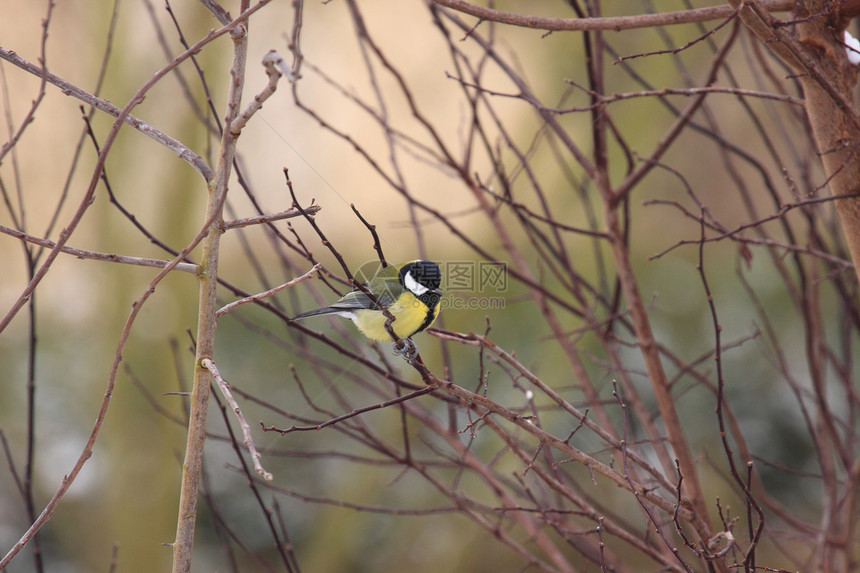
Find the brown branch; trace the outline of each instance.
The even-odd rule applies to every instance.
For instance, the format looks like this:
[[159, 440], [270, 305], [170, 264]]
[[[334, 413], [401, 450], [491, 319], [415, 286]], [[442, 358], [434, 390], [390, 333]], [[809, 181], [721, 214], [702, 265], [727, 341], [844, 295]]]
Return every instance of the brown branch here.
[[[203, 360], [213, 358], [217, 323], [217, 294], [220, 239], [222, 234], [223, 212], [239, 133], [229, 128], [223, 130], [216, 169], [212, 177], [207, 181], [209, 194], [206, 210], [207, 229], [203, 247], [199, 285], [198, 320], [195, 355], [195, 365], [177, 522], [176, 536], [173, 546], [173, 573], [186, 573], [191, 570], [193, 541], [196, 522], [198, 497], [203, 461], [203, 450], [206, 437], [208, 403], [212, 374], [203, 366]], [[228, 25], [233, 46], [233, 58], [230, 70], [230, 80], [224, 124], [231, 128], [238, 115], [244, 88], [248, 38], [247, 18], [270, 0], [262, 0], [253, 7], [249, 7], [249, 0], [241, 0], [242, 15]]]
[[252, 437], [250, 427], [244, 417], [238, 404], [230, 391], [230, 385], [223, 379], [217, 367], [211, 359], [206, 358], [201, 361], [201, 365], [208, 370], [215, 379], [219, 388], [227, 402], [233, 410], [239, 422], [243, 436], [243, 445], [247, 447], [251, 456], [253, 465], [257, 474], [268, 481], [272, 481], [273, 475], [262, 467], [260, 460], [261, 456], [254, 443]]
[[[720, 5], [674, 12], [617, 17], [557, 18], [523, 15], [481, 6], [462, 0], [431, 0], [436, 4], [486, 20], [515, 26], [552, 31], [616, 31], [701, 22], [729, 18], [735, 10], [732, 6]], [[790, 11], [794, 6], [793, 0], [768, 0], [760, 3], [768, 10], [773, 12]]]
[[[716, 366], [717, 386], [717, 404], [715, 409], [719, 426], [722, 445], [733, 479], [743, 492], [747, 503], [748, 513], [748, 525], [750, 532], [750, 543], [745, 560], [745, 564], [755, 568], [755, 552], [765, 524], [765, 516], [749, 487], [749, 483], [742, 478], [738, 472], [734, 453], [729, 443], [724, 414], [725, 400], [724, 392], [725, 382], [723, 375], [722, 338], [722, 328], [720, 324], [713, 295], [711, 291], [704, 265], [704, 250], [706, 230], [703, 211], [700, 223], [701, 240], [698, 251], [698, 271], [704, 290], [711, 317], [715, 338], [714, 362]], [[754, 526], [752, 519], [753, 510], [758, 518], [758, 523]], [[752, 461], [747, 460], [751, 472]], [[679, 464], [679, 474], [681, 469]]]
[[319, 205], [311, 205], [300, 210], [296, 208], [292, 208], [276, 213], [262, 215], [226, 221], [222, 224], [222, 229], [227, 230], [261, 224], [298, 217], [304, 214], [315, 215], [322, 209]]
[[293, 286], [305, 280], [310, 278], [319, 271], [322, 265], [318, 262], [307, 272], [287, 282], [266, 291], [234, 301], [222, 307], [216, 313], [216, 317], [220, 317], [232, 311], [239, 306], [252, 302], [256, 302], [274, 295], [285, 289]]
[[[675, 545], [671, 541], [663, 529], [662, 522], [651, 510], [650, 504], [646, 503], [636, 488], [632, 487], [633, 493], [641, 507], [654, 527], [657, 534], [675, 558], [688, 573], [693, 573], [692, 568], [684, 561]], [[622, 438], [621, 439], [622, 465], [625, 479], [633, 487], [633, 480], [630, 473], [628, 461], [627, 412], [627, 406], [618, 390], [616, 382], [613, 380], [613, 394], [621, 409]], [[681, 501], [679, 496], [673, 516], [677, 515]], [[683, 490], [679, 481], [677, 489], [680, 496]]]
[[284, 73], [279, 69], [284, 62], [282, 57], [275, 50], [271, 50], [263, 57], [262, 62], [269, 80], [265, 88], [253, 98], [253, 100], [246, 108], [229, 126], [229, 128], [237, 138], [243, 128], [254, 114], [261, 109], [266, 100], [273, 95], [276, 90], [280, 78]]
[[[460, 399], [469, 407], [492, 412], [513, 423], [542, 442], [562, 452], [578, 463], [607, 478], [617, 485], [629, 491], [636, 487], [643, 498], [671, 515], [674, 505], [650, 489], [636, 483], [631, 484], [615, 469], [595, 459], [561, 439], [540, 428], [532, 422], [529, 416], [523, 416], [514, 411], [500, 405], [485, 396], [470, 391], [449, 381], [437, 378], [419, 360], [411, 363], [428, 385], [442, 390]], [[684, 510], [685, 519], [692, 520], [696, 517], [688, 510]]]
[[646, 366], [651, 385], [665, 425], [669, 442], [689, 483], [688, 496], [692, 505], [694, 518], [693, 525], [702, 539], [709, 539], [712, 535], [711, 527], [707, 522], [707, 513], [703, 491], [698, 478], [697, 467], [691, 452], [672, 394], [672, 389], [661, 361], [660, 354], [647, 312], [641, 298], [628, 247], [625, 242], [617, 207], [611, 205], [612, 198], [604, 193], [604, 218], [607, 230], [611, 237], [610, 242], [615, 259], [618, 277], [628, 308], [642, 356]]
[[[9, 140], [0, 147], [0, 164], [6, 155], [18, 142], [26, 129], [35, 120], [35, 113], [44, 98], [46, 92], [47, 76], [47, 71], [44, 67], [46, 63], [46, 46], [48, 34], [48, 28], [55, 4], [53, 1], [49, 1], [48, 6], [47, 15], [42, 23], [43, 32], [41, 39], [41, 54], [39, 60], [43, 67], [41, 73], [37, 74], [41, 79], [37, 93], [24, 117], [21, 121], [17, 131], [11, 134]], [[11, 131], [11, 120], [8, 125]], [[7, 117], [12, 114], [7, 112]]]
[[[784, 102], [799, 106], [806, 104], [803, 99], [789, 95], [728, 86], [711, 86], [680, 88], [667, 88], [619, 93], [608, 95], [600, 94], [578, 84], [572, 80], [566, 79], [569, 84], [596, 98], [596, 102], [589, 105], [568, 107], [551, 107], [539, 104], [540, 109], [559, 114], [577, 113], [591, 111], [615, 102], [638, 98], [658, 97], [670, 95], [686, 96], [688, 97], [704, 93], [725, 94]], [[521, 93], [507, 93], [493, 90], [446, 73], [447, 78], [453, 79], [463, 85], [491, 96], [515, 99], [525, 99]], [[533, 105], [536, 102], [527, 102]]]
[[[48, 82], [57, 87], [65, 94], [74, 97], [87, 104], [116, 118], [122, 117], [122, 121], [166, 147], [188, 163], [203, 177], [208, 180], [212, 175], [212, 170], [202, 158], [182, 143], [106, 100], [89, 93], [64, 79], [37, 66], [22, 58], [16, 53], [0, 46], [0, 59], [5, 60], [19, 68], [36, 76], [45, 78]], [[216, 31], [211, 32], [191, 48], [176, 58], [156, 74], [159, 78], [206, 45], [230, 29], [223, 28]]]
[[[128, 340], [133, 325], [143, 305], [155, 291], [156, 286], [186, 257], [188, 253], [198, 245], [205, 235], [205, 230], [211, 222], [204, 223], [204, 229], [151, 281], [141, 296], [132, 303], [132, 309], [125, 323], [116, 348], [107, 384], [96, 420], [82, 452], [71, 471], [64, 476], [60, 486], [38, 517], [19, 540], [0, 561], [0, 572], [4, 569], [51, 518], [59, 503], [73, 483], [87, 461], [91, 458], [94, 447], [103, 427], [115, 385], [123, 350]], [[107, 138], [104, 149], [109, 149], [121, 123], [121, 117], [114, 122], [114, 129]]]
[[274, 426], [265, 426], [261, 421], [260, 425], [262, 430], [266, 432], [279, 432], [282, 436], [290, 433], [295, 432], [318, 431], [326, 427], [331, 426], [364, 413], [377, 410], [401, 403], [432, 392], [434, 388], [428, 386], [423, 388], [387, 401], [362, 408], [358, 408], [320, 423], [308, 426], [299, 426], [293, 425], [287, 428], [278, 428]]
[[[78, 258], [114, 262], [131, 265], [158, 268], [163, 268], [171, 265], [173, 261], [166, 260], [120, 255], [80, 249], [61, 245], [60, 251]], [[45, 248], [52, 249], [56, 247], [56, 242], [36, 237], [15, 229], [0, 225], [0, 232], [16, 238]], [[199, 267], [195, 264], [182, 262], [172, 266], [175, 270], [192, 273], [198, 273]]]
[[350, 207], [354, 213], [365, 226], [371, 234], [373, 241], [373, 248], [377, 253], [381, 266], [384, 268], [389, 265], [384, 256], [379, 236], [376, 230], [376, 225], [369, 223], [362, 215], [355, 206], [351, 202]]
[[[86, 193], [78, 208], [71, 218], [67, 226], [61, 232], [57, 242], [43, 263], [33, 276], [25, 289], [0, 321], [0, 333], [4, 330], [31, 296], [37, 285], [41, 282], [68, 239], [77, 227], [91, 203], [107, 156], [123, 124], [129, 122], [131, 110], [143, 101], [145, 94], [168, 73], [182, 62], [198, 52], [206, 45], [222, 35], [232, 31], [258, 10], [272, 0], [260, 0], [257, 4], [228, 25], [210, 32], [206, 36], [155, 73], [134, 95], [126, 106], [115, 114], [116, 119], [100, 153]], [[0, 47], [0, 57], [36, 75], [43, 73], [38, 68], [22, 59], [14, 52]], [[98, 99], [53, 75], [47, 74], [48, 81], [52, 83], [52, 77], [58, 79], [65, 87], [74, 88], [72, 95], [94, 98], [91, 104], [97, 107]], [[154, 134], [148, 125], [139, 122], [133, 126], [147, 134]], [[208, 181], [211, 176], [211, 170], [197, 166], [199, 171]], [[181, 145], [180, 157], [196, 165], [185, 152], [186, 148]], [[105, 110], [114, 115], [115, 106]], [[171, 149], [170, 140], [163, 143]]]

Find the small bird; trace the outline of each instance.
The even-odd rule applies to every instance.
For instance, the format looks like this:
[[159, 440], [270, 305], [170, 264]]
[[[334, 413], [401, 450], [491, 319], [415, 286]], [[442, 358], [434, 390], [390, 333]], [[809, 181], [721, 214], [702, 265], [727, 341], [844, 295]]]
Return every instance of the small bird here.
[[[382, 269], [363, 285], [388, 311], [394, 318], [391, 327], [399, 339], [408, 339], [429, 327], [439, 315], [441, 295], [441, 270], [434, 261], [416, 260]], [[351, 319], [366, 337], [379, 342], [394, 342], [385, 325], [387, 319], [381, 307], [361, 289], [354, 289], [332, 305], [297, 315], [291, 320], [298, 320], [314, 316], [334, 314]]]

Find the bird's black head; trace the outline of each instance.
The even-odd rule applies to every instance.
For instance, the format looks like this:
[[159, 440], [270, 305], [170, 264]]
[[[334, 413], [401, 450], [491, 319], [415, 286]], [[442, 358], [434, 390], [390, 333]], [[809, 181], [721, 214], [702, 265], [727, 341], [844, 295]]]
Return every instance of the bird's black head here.
[[439, 267], [435, 262], [422, 260], [418, 260], [404, 265], [399, 272], [400, 283], [429, 307], [434, 308], [439, 302], [442, 292], [440, 288], [441, 284], [441, 272]]

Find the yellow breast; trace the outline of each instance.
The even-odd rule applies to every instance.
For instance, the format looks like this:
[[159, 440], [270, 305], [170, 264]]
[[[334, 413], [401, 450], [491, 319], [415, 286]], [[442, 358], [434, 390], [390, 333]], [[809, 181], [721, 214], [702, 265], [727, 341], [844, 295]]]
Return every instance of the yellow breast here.
[[[433, 310], [413, 296], [402, 296], [398, 302], [389, 306], [388, 310], [395, 318], [391, 326], [399, 338], [409, 338], [425, 325], [429, 312], [433, 314], [427, 325], [428, 326], [435, 320], [439, 310], [438, 304]], [[392, 342], [392, 339], [385, 327], [386, 318], [383, 312], [376, 310], [356, 310], [354, 322], [364, 335], [374, 340], [382, 342]]]

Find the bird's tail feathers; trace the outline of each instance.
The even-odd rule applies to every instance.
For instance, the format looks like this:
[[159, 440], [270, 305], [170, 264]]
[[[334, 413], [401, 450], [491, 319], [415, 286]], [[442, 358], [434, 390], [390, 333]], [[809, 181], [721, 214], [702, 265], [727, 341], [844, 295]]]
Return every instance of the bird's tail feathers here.
[[333, 314], [343, 314], [343, 310], [331, 307], [324, 307], [299, 314], [293, 317], [291, 320], [294, 321], [310, 317], [317, 316]]

